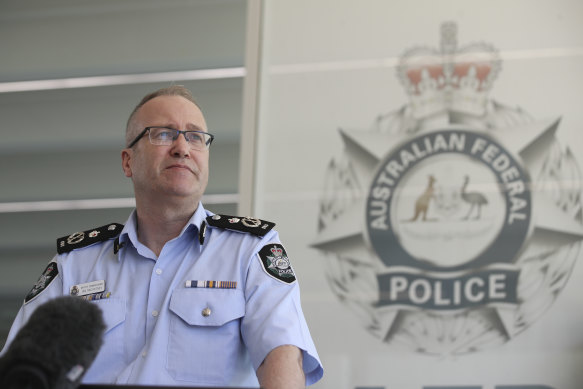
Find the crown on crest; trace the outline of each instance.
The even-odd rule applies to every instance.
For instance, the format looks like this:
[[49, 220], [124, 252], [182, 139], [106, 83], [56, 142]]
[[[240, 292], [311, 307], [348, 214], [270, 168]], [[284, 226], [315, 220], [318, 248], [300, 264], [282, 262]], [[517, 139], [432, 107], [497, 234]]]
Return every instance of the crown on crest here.
[[270, 250], [276, 258], [277, 257], [281, 257], [283, 253], [283, 250], [281, 248], [277, 247], [272, 247]]
[[501, 62], [496, 49], [491, 45], [484, 43], [474, 43], [458, 48], [457, 43], [457, 25], [452, 22], [446, 22], [441, 25], [441, 35], [440, 50], [427, 47], [417, 47], [410, 49], [404, 53], [397, 68], [398, 76], [410, 97], [413, 114], [416, 118], [423, 118], [442, 111], [452, 111], [470, 114], [479, 116], [485, 113], [488, 93], [501, 68]]

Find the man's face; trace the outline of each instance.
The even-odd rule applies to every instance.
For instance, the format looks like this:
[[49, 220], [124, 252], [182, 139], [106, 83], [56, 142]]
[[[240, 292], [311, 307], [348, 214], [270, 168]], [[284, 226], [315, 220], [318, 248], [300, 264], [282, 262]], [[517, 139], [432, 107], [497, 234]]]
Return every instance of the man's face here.
[[[197, 202], [200, 200], [208, 182], [208, 170], [209, 150], [192, 150], [182, 134], [170, 146], [151, 145], [147, 132], [131, 149], [123, 149], [122, 154], [122, 166], [126, 176], [132, 178], [136, 197], [145, 195], [159, 201], [170, 200], [169, 196], [190, 198]], [[180, 96], [159, 96], [145, 103], [137, 112], [132, 125], [133, 137], [146, 127], [153, 126], [169, 127], [181, 130], [198, 130], [207, 131], [206, 125], [202, 112], [195, 104]]]

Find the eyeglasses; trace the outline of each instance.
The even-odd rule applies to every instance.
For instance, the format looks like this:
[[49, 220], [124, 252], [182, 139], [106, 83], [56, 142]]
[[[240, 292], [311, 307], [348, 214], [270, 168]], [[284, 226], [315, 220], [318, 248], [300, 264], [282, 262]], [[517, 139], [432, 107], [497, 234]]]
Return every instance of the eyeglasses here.
[[183, 134], [186, 140], [192, 149], [201, 151], [209, 148], [214, 138], [212, 134], [202, 131], [193, 130], [191, 131], [183, 131], [166, 127], [147, 127], [126, 147], [129, 148], [133, 147], [148, 131], [149, 133], [150, 144], [167, 146], [172, 144], [172, 142], [176, 140], [180, 134]]

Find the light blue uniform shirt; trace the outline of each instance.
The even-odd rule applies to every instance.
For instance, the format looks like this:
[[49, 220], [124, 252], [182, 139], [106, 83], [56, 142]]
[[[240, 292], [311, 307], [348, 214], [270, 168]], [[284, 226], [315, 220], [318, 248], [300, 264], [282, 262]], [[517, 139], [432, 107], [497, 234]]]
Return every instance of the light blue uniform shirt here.
[[[23, 305], [16, 318], [7, 341], [7, 346], [37, 306], [52, 298], [70, 294], [70, 287], [104, 279], [109, 298], [92, 301], [102, 309], [106, 326], [103, 346], [84, 378], [83, 383], [102, 383], [191, 386], [258, 386], [255, 371], [270, 351], [280, 345], [293, 344], [303, 351], [303, 365], [307, 386], [322, 378], [323, 370], [301, 309], [298, 282], [286, 283], [268, 275], [257, 252], [268, 243], [280, 243], [277, 231], [271, 230], [261, 238], [250, 234], [215, 228], [207, 228], [205, 242], [200, 246], [198, 228], [210, 213], [200, 205], [179, 236], [166, 243], [158, 257], [137, 239], [135, 211], [131, 214], [119, 236], [120, 250], [114, 254], [114, 240], [108, 240], [55, 256], [53, 260], [58, 266], [58, 275], [42, 292]], [[235, 289], [187, 287], [187, 280], [236, 282]]]

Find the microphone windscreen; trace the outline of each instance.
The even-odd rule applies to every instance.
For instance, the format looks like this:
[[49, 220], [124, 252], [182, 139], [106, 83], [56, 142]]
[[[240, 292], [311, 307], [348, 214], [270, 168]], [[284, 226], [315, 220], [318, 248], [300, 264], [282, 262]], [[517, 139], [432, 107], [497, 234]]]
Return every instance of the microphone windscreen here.
[[[37, 383], [29, 387], [53, 389], [72, 389], [78, 386], [82, 377], [95, 358], [103, 342], [102, 338], [105, 327], [101, 310], [95, 305], [78, 297], [65, 296], [53, 299], [39, 306], [33, 313], [25, 325], [19, 330], [0, 361], [0, 388], [26, 388], [26, 375]], [[21, 382], [16, 386], [10, 386], [15, 382]]]

